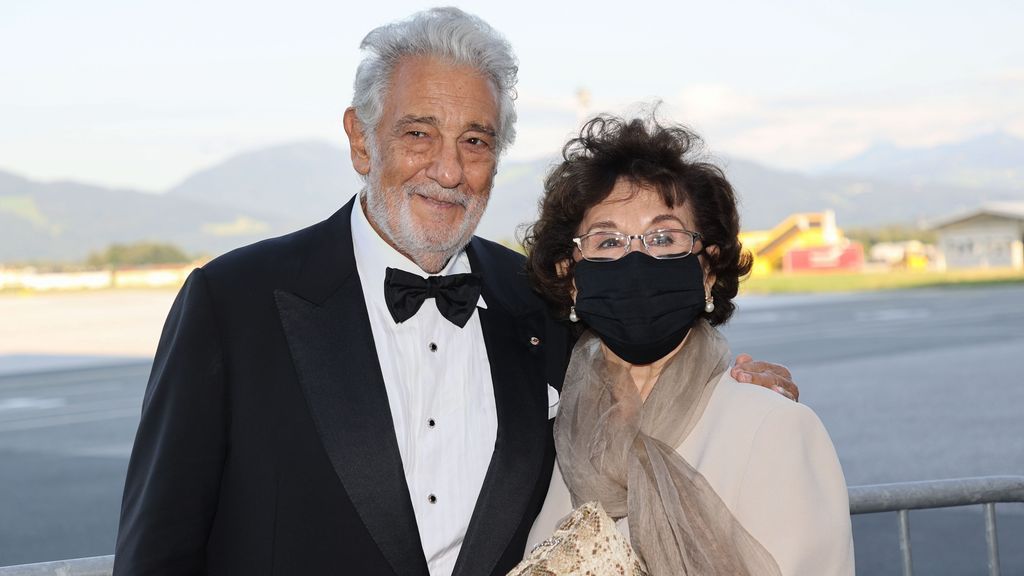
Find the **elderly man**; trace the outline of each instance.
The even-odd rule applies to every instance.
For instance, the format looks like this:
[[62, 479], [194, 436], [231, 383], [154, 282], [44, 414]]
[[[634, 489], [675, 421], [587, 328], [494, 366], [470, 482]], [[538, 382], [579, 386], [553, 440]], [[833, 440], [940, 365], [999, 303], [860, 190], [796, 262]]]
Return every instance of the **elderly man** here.
[[[554, 460], [550, 425], [571, 342], [561, 323], [551, 319], [526, 284], [519, 255], [472, 235], [488, 200], [500, 154], [514, 139], [516, 62], [507, 43], [485, 23], [456, 9], [434, 9], [372, 31], [361, 44], [368, 53], [357, 72], [353, 105], [344, 116], [353, 166], [367, 181], [365, 189], [327, 220], [292, 234], [236, 250], [193, 272], [172, 307], [154, 363], [127, 478], [116, 550], [115, 574], [319, 574], [472, 575], [503, 574], [522, 557], [526, 536], [545, 496]], [[752, 365], [754, 383], [767, 384], [773, 377]]]

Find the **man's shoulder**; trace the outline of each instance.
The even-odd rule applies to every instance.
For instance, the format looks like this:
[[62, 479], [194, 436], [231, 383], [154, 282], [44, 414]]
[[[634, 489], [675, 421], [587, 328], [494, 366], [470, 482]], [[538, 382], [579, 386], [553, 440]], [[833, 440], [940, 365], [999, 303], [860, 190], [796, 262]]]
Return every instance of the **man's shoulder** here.
[[525, 256], [503, 244], [486, 239], [478, 236], [474, 236], [471, 242], [472, 249], [478, 252], [478, 256], [482, 259], [486, 258], [492, 263], [496, 265], [494, 272], [499, 273], [503, 271], [516, 273], [524, 269], [525, 260]]
[[298, 262], [305, 248], [316, 235], [317, 229], [323, 222], [280, 236], [259, 241], [229, 251], [215, 258], [202, 267], [210, 275], [218, 276], [242, 274], [285, 268]]
[[330, 217], [320, 222], [284, 235], [259, 241], [230, 251], [215, 258], [202, 268], [212, 282], [223, 285], [232, 285], [240, 282], [248, 284], [264, 282], [277, 285], [288, 284], [290, 280], [298, 277], [306, 267], [316, 265], [311, 262], [317, 253], [326, 250], [335, 252], [349, 228], [347, 224], [348, 210], [348, 204]]
[[470, 245], [471, 260], [473, 260], [474, 272], [478, 272], [482, 275], [485, 287], [485, 299], [489, 291], [491, 297], [497, 296], [511, 312], [531, 311], [543, 307], [542, 302], [531, 289], [528, 276], [525, 269], [525, 256], [499, 243], [478, 237], [474, 237]]

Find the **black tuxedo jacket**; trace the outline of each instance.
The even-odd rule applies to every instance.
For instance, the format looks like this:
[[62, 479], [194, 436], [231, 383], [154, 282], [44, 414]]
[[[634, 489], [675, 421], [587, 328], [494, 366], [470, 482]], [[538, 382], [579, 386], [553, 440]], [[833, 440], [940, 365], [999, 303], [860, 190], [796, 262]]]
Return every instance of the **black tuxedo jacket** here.
[[[194, 271], [178, 295], [163, 330], [148, 386], [124, 492], [114, 571], [115, 575], [182, 574], [284, 575], [369, 574], [408, 576], [428, 574], [393, 428], [392, 419], [354, 259], [350, 225], [352, 201], [327, 220], [300, 231], [233, 251]], [[523, 257], [494, 243], [474, 238], [467, 250], [473, 270], [481, 273], [487, 309], [478, 309], [492, 375], [498, 420], [496, 445], [454, 572], [456, 576], [502, 575], [522, 557], [526, 536], [545, 496], [554, 460], [546, 385], [560, 388], [570, 343], [565, 330], [551, 320], [540, 300], [530, 292], [522, 269]]]

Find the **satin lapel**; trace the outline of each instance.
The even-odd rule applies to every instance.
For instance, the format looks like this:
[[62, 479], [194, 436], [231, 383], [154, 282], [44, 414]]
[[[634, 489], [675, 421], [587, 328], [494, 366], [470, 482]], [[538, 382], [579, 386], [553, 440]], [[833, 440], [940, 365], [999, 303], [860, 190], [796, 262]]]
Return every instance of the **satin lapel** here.
[[[315, 254], [309, 260], [352, 265], [346, 270], [324, 271], [315, 282], [307, 285], [303, 296], [283, 290], [275, 290], [275, 299], [297, 375], [328, 457], [361, 519], [396, 573], [401, 576], [426, 575], [427, 569], [395, 435], [386, 391], [352, 254], [351, 235], [346, 218], [341, 221], [345, 234], [325, 234], [336, 241], [332, 245], [313, 248], [320, 251], [342, 252], [331, 257]], [[333, 273], [343, 278], [332, 293], [321, 302], [312, 302], [304, 296], [314, 297], [325, 289], [324, 277]]]
[[530, 358], [529, 326], [543, 325], [543, 310], [515, 317], [505, 309], [489, 285], [487, 271], [470, 251], [474, 270], [481, 270], [484, 281], [484, 296], [488, 309], [478, 308], [493, 382], [498, 422], [495, 449], [470, 522], [454, 571], [452, 576], [475, 576], [491, 574], [524, 518], [537, 485], [542, 468], [547, 435], [547, 400], [543, 372], [530, 370], [537, 362]]

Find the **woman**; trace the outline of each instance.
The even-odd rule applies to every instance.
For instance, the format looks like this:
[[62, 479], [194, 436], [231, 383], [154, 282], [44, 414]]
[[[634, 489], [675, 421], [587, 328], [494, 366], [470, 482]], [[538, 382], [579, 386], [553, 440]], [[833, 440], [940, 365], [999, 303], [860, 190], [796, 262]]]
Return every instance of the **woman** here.
[[531, 546], [546, 538], [573, 507], [589, 501], [600, 501], [654, 576], [686, 574], [766, 574], [805, 575], [853, 574], [853, 550], [845, 480], [827, 431], [810, 409], [763, 388], [736, 383], [728, 374], [729, 348], [716, 327], [731, 317], [740, 278], [750, 271], [751, 259], [738, 241], [739, 221], [733, 189], [718, 168], [699, 159], [700, 139], [682, 127], [660, 125], [654, 120], [597, 117], [564, 147], [564, 161], [547, 177], [540, 218], [527, 234], [528, 268], [535, 286], [557, 313], [577, 324], [581, 331], [564, 384], [554, 433], [558, 462], [548, 497], [529, 539]]

